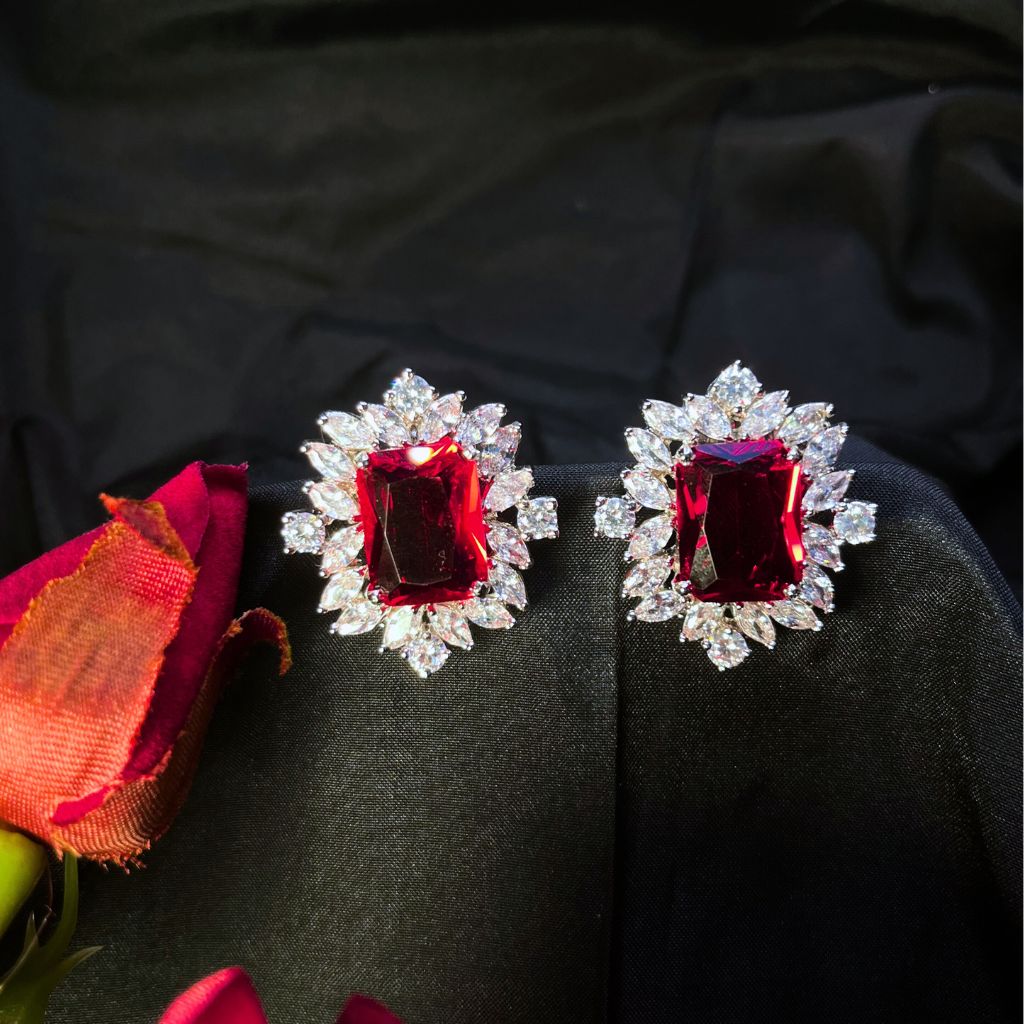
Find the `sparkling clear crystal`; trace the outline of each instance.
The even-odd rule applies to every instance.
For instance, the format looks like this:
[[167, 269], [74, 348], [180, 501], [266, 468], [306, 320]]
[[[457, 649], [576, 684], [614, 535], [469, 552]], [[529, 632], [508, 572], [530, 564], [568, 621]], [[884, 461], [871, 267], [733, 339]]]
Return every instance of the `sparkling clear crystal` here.
[[654, 509], [663, 510], [671, 508], [674, 503], [674, 496], [659, 476], [652, 471], [641, 469], [634, 469], [623, 472], [622, 477], [625, 488], [640, 505]]
[[341, 481], [334, 481], [324, 480], [310, 485], [307, 492], [310, 500], [314, 507], [333, 519], [345, 521], [353, 519], [357, 513], [358, 507], [354, 493]]
[[802, 506], [805, 512], [810, 513], [832, 509], [840, 502], [849, 486], [853, 476], [853, 470], [844, 470], [829, 473], [822, 477], [818, 478], [806, 492], [804, 496]]
[[493, 552], [496, 558], [523, 569], [528, 568], [531, 563], [530, 555], [524, 539], [518, 529], [508, 524], [499, 522], [493, 522], [488, 525], [487, 540], [488, 548]]
[[724, 606], [697, 601], [690, 604], [683, 618], [683, 626], [680, 639], [692, 641], [702, 639], [723, 620]]
[[689, 396], [688, 403], [688, 411], [697, 429], [707, 437], [713, 440], [717, 440], [729, 438], [731, 434], [731, 422], [728, 416], [716, 402], [707, 396]]
[[825, 473], [832, 468], [846, 439], [848, 428], [846, 424], [839, 424], [822, 431], [812, 437], [805, 447], [802, 457], [802, 467], [804, 472], [812, 477]]
[[456, 436], [458, 440], [473, 446], [480, 446], [489, 440], [498, 428], [500, 421], [505, 414], [505, 408], [502, 404], [493, 403], [476, 407], [462, 418], [457, 430]]
[[558, 537], [557, 501], [550, 497], [541, 497], [519, 503], [517, 511], [517, 524], [523, 535], [529, 539], [550, 539]]
[[770, 617], [765, 611], [763, 606], [757, 603], [747, 603], [734, 609], [733, 617], [738, 628], [748, 637], [770, 648], [775, 646], [775, 629]]
[[433, 442], [453, 433], [457, 427], [462, 414], [462, 398], [459, 394], [451, 393], [438, 398], [426, 409], [420, 418], [416, 432], [419, 439], [424, 441]]
[[408, 369], [396, 378], [385, 395], [385, 403], [406, 420], [411, 420], [420, 415], [434, 400], [435, 391], [428, 382]]
[[663, 590], [647, 596], [633, 611], [634, 618], [643, 621], [665, 621], [677, 615], [683, 608], [684, 600], [680, 594], [673, 590]]
[[836, 537], [828, 528], [816, 523], [808, 523], [804, 525], [803, 542], [807, 557], [820, 565], [836, 570], [841, 570], [843, 566]]
[[363, 536], [358, 526], [348, 526], [335, 531], [329, 538], [323, 548], [321, 566], [321, 571], [328, 575], [334, 574], [352, 563], [363, 550]]
[[485, 508], [494, 512], [501, 512], [515, 504], [528, 493], [534, 484], [532, 472], [529, 468], [523, 468], [512, 472], [503, 474], [495, 478], [487, 491], [484, 503]]
[[639, 525], [632, 534], [627, 552], [627, 557], [632, 560], [638, 560], [650, 557], [663, 549], [671, 538], [675, 528], [673, 515], [669, 512], [651, 518]]
[[823, 429], [827, 419], [831, 412], [831, 406], [826, 403], [808, 403], [796, 406], [783, 422], [777, 433], [790, 444], [802, 443], [808, 440]]
[[346, 568], [331, 576], [322, 593], [319, 604], [318, 611], [325, 612], [339, 609], [347, 605], [361, 592], [365, 578], [358, 570], [351, 568]]
[[625, 538], [629, 536], [635, 524], [636, 508], [632, 502], [624, 498], [612, 497], [608, 498], [602, 497], [597, 499], [597, 505], [595, 513], [595, 526], [597, 535], [609, 538]]
[[321, 519], [312, 513], [304, 512], [290, 512], [283, 516], [281, 534], [286, 548], [293, 552], [314, 554], [319, 552], [323, 546], [325, 538], [325, 528]]
[[801, 600], [794, 599], [775, 602], [767, 605], [769, 613], [774, 620], [787, 628], [799, 630], [819, 630], [822, 624], [815, 613], [813, 607]]
[[746, 659], [750, 652], [749, 646], [741, 633], [724, 624], [720, 624], [708, 634], [706, 651], [709, 658], [721, 671], [737, 666]]
[[632, 597], [646, 596], [662, 588], [672, 568], [672, 560], [670, 555], [662, 555], [638, 562], [631, 566], [624, 579], [622, 586], [623, 596]]
[[651, 430], [663, 438], [674, 440], [687, 440], [692, 436], [694, 428], [687, 410], [683, 407], [662, 401], [648, 400], [644, 405], [642, 410], [644, 418]]
[[749, 438], [761, 438], [771, 434], [780, 426], [789, 411], [787, 391], [776, 391], [768, 394], [754, 402], [747, 411], [737, 432], [738, 436]]
[[804, 568], [804, 575], [799, 587], [799, 595], [806, 602], [826, 612], [830, 612], [833, 607], [834, 585], [830, 577], [816, 565], [807, 562]]
[[447, 605], [438, 605], [430, 615], [429, 620], [430, 627], [437, 636], [447, 643], [465, 649], [470, 649], [473, 645], [473, 641], [469, 623], [465, 616], [454, 607]]
[[365, 598], [358, 598], [346, 607], [331, 628], [332, 632], [341, 635], [355, 635], [369, 632], [380, 622], [384, 611], [383, 607]]
[[341, 448], [356, 451], [368, 450], [374, 447], [376, 440], [372, 430], [365, 420], [347, 412], [327, 412], [322, 415], [319, 422], [325, 434]]
[[496, 560], [492, 566], [488, 581], [498, 599], [505, 603], [521, 609], [527, 605], [527, 599], [525, 585], [521, 575], [507, 564]]
[[505, 606], [496, 598], [476, 598], [466, 602], [463, 607], [464, 615], [473, 622], [485, 628], [498, 629], [509, 629], [514, 623], [514, 618]]
[[625, 433], [627, 444], [635, 459], [643, 466], [657, 470], [666, 470], [671, 468], [674, 461], [667, 446], [658, 435], [651, 431], [640, 428], [629, 428]]
[[754, 374], [748, 369], [736, 362], [721, 372], [709, 389], [710, 396], [722, 406], [728, 409], [740, 409], [750, 404], [760, 391], [761, 385]]
[[320, 442], [307, 442], [301, 449], [314, 469], [324, 477], [330, 479], [343, 479], [351, 481], [355, 473], [355, 466], [346, 454], [339, 448], [331, 444]]
[[450, 654], [448, 647], [437, 637], [425, 633], [418, 636], [407, 645], [402, 652], [403, 656], [411, 668], [420, 676], [424, 678], [437, 671], [443, 666]]
[[390, 608], [384, 620], [384, 632], [382, 644], [386, 649], [396, 649], [405, 645], [416, 635], [420, 627], [420, 611], [410, 606], [403, 606]]
[[521, 436], [521, 425], [516, 422], [498, 428], [488, 443], [477, 448], [477, 461], [483, 475], [492, 478], [509, 471], [513, 468]]
[[389, 448], [396, 448], [412, 441], [412, 437], [407, 424], [403, 418], [391, 409], [383, 405], [370, 403], [362, 406], [362, 414], [382, 446]]
[[841, 540], [850, 544], [860, 544], [872, 541], [875, 537], [875, 519], [877, 507], [874, 503], [856, 501], [848, 503], [834, 515], [833, 530]]

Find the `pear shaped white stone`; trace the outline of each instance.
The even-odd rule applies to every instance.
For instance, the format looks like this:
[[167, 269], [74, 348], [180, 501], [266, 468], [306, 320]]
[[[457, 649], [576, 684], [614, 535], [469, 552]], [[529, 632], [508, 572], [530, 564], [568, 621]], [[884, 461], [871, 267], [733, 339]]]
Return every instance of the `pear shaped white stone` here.
[[441, 604], [435, 607], [429, 618], [429, 624], [432, 631], [441, 639], [447, 643], [465, 649], [471, 649], [473, 645], [473, 639], [469, 623], [465, 616], [453, 606]]
[[775, 629], [771, 619], [760, 603], [752, 602], [734, 608], [733, 617], [737, 626], [745, 635], [769, 648], [773, 648], [775, 644]]
[[500, 601], [494, 598], [477, 598], [467, 601], [463, 606], [464, 615], [472, 622], [485, 628], [494, 629], [506, 629], [511, 628], [515, 621], [514, 617]]
[[500, 522], [489, 523], [487, 538], [488, 547], [497, 559], [510, 563], [515, 566], [522, 569], [528, 568], [532, 562], [525, 540], [517, 529], [509, 524]]
[[380, 622], [384, 611], [383, 607], [365, 598], [357, 598], [343, 610], [331, 628], [332, 632], [341, 635], [355, 635], [369, 632]]
[[528, 493], [535, 483], [531, 469], [525, 467], [516, 471], [502, 474], [494, 479], [487, 493], [484, 503], [486, 509], [496, 512], [501, 512], [515, 504]]

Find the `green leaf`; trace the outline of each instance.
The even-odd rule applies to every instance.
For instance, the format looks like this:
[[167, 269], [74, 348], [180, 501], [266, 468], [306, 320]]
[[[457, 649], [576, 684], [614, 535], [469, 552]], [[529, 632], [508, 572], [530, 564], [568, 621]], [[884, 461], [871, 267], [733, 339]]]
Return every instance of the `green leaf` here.
[[99, 947], [90, 947], [66, 956], [77, 922], [78, 900], [78, 864], [76, 856], [65, 854], [65, 880], [61, 917], [48, 940], [41, 945], [34, 918], [29, 920], [22, 952], [12, 969], [0, 981], [0, 1024], [42, 1024], [51, 994], [68, 973], [86, 959], [99, 951]]
[[47, 858], [44, 850], [39, 844], [20, 833], [9, 831], [0, 825], [0, 936], [6, 931], [38, 883], [46, 868]]

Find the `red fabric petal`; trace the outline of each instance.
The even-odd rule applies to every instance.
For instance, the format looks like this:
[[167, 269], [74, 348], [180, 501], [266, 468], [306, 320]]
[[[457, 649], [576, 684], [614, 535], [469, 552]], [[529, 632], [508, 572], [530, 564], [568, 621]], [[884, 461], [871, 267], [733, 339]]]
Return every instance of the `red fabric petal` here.
[[401, 1020], [382, 1004], [364, 995], [358, 994], [353, 994], [346, 1003], [338, 1019], [336, 1024], [402, 1024]]
[[222, 970], [202, 980], [177, 997], [161, 1017], [160, 1024], [268, 1024], [258, 996], [249, 976], [240, 967], [231, 967]]

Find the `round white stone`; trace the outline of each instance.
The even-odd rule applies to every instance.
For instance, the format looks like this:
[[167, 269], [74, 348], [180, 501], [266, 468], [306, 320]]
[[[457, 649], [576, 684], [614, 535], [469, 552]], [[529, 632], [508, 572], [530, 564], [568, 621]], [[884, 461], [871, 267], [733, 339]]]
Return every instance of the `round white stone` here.
[[411, 668], [421, 676], [427, 676], [440, 669], [447, 659], [450, 653], [449, 648], [440, 640], [428, 634], [421, 634], [404, 648], [403, 654]]
[[845, 508], [836, 512], [833, 525], [836, 533], [845, 543], [856, 544], [867, 543], [875, 539], [875, 507], [872, 503], [858, 502], [849, 502]]
[[636, 515], [635, 506], [624, 498], [612, 497], [599, 504], [595, 512], [595, 522], [597, 531], [600, 535], [611, 538], [627, 538], [634, 528]]
[[317, 553], [322, 549], [325, 539], [325, 527], [319, 517], [310, 513], [297, 512], [288, 514], [284, 517], [281, 534], [287, 548], [300, 553]]

